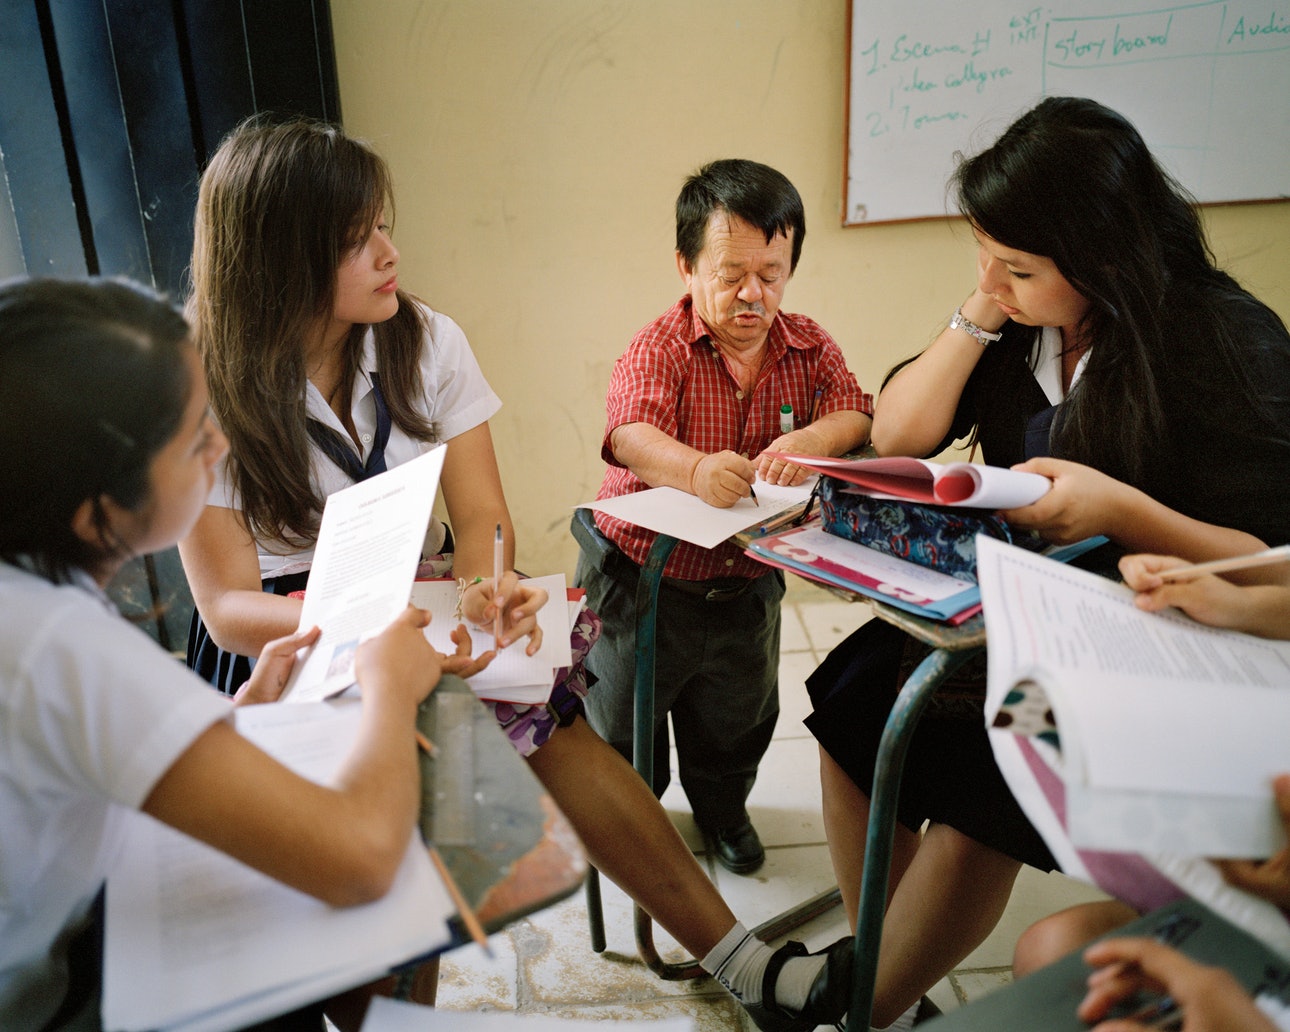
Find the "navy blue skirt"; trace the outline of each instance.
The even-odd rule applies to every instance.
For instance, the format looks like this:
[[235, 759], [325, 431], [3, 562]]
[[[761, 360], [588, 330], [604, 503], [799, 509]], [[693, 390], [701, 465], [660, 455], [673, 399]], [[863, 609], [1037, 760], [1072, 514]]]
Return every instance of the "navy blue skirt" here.
[[[994, 760], [983, 719], [985, 659], [984, 652], [949, 678], [931, 701], [912, 737], [901, 784], [897, 816], [903, 826], [917, 831], [926, 820], [951, 826], [974, 840], [1045, 872], [1057, 868], [1054, 858], [1013, 797]], [[928, 650], [900, 629], [873, 618], [836, 647], [806, 682], [815, 711], [804, 722], [828, 754], [866, 794], [871, 794], [879, 740], [901, 684]]]
[[[213, 640], [195, 607], [191, 619], [186, 656], [186, 665], [210, 684], [226, 694], [233, 695], [248, 680], [256, 659], [221, 649]], [[284, 596], [305, 589], [309, 571], [302, 572], [264, 580], [261, 585], [264, 591]]]

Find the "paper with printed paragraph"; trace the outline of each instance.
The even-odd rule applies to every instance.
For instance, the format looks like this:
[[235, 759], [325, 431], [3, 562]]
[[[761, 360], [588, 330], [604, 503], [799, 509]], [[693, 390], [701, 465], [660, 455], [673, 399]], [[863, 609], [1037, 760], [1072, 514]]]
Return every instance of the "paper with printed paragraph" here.
[[979, 535], [978, 568], [989, 650], [986, 720], [1002, 771], [1010, 763], [1009, 732], [993, 727], [1000, 712], [1038, 686], [1055, 714], [1070, 839], [1079, 847], [1202, 856], [1268, 856], [1286, 843], [1271, 797], [1271, 778], [1290, 768], [1282, 730], [1290, 724], [1290, 644], [1200, 625], [1174, 610], [1151, 614], [1137, 609], [1127, 586]]
[[327, 497], [299, 623], [300, 628], [320, 627], [321, 635], [312, 647], [300, 653], [281, 700], [293, 702], [317, 701], [337, 694], [355, 683], [354, 664], [358, 644], [384, 630], [407, 605], [408, 590], [415, 576], [446, 451], [442, 445], [406, 463]]
[[[118, 1030], [171, 1028], [194, 1032], [243, 1027], [385, 974], [394, 966], [450, 942], [449, 920], [456, 911], [415, 830], [392, 889], [380, 901], [338, 909], [274, 880], [228, 856], [140, 813], [130, 813], [125, 845], [107, 879], [103, 1027]], [[330, 781], [358, 735], [361, 701], [344, 700], [330, 703], [249, 706], [234, 711], [238, 731], [303, 776], [322, 784]]]

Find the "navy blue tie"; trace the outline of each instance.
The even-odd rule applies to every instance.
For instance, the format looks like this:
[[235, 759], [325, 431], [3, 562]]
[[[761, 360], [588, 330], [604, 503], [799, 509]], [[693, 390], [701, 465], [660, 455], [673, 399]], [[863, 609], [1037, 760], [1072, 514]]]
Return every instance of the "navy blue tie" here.
[[372, 392], [375, 404], [377, 421], [376, 437], [366, 463], [360, 462], [359, 456], [348, 439], [319, 421], [308, 419], [307, 430], [312, 440], [331, 460], [356, 483], [386, 471], [385, 450], [391, 430], [391, 418], [380, 388], [378, 374], [372, 373]]

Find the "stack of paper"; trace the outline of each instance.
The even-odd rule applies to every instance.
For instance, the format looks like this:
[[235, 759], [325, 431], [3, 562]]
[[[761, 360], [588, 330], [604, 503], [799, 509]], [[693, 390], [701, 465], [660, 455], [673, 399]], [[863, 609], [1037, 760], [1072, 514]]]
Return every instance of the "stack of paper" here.
[[[104, 1028], [124, 1031], [148, 1029], [220, 1030], [243, 1026], [293, 1009], [387, 974], [392, 967], [447, 946], [451, 939], [448, 921], [456, 911], [416, 832], [392, 889], [379, 901], [358, 907], [332, 908], [142, 814], [132, 814], [128, 839], [107, 880], [102, 1018]], [[349, 751], [357, 733], [361, 702], [250, 706], [236, 711], [237, 730], [302, 775], [326, 784]]]
[[745, 554], [769, 565], [788, 570], [821, 583], [855, 592], [918, 615], [954, 624], [960, 623], [979, 610], [980, 593], [976, 585], [921, 565], [904, 560], [826, 532], [817, 522], [787, 532], [754, 539]]
[[[479, 698], [527, 704], [543, 704], [548, 700], [553, 687], [555, 671], [571, 664], [570, 633], [577, 606], [571, 611], [567, 596], [566, 580], [563, 573], [525, 580], [524, 584], [545, 589], [549, 599], [536, 617], [543, 636], [539, 650], [532, 657], [526, 654], [528, 639], [522, 639], [499, 651], [486, 668], [466, 680]], [[432, 613], [432, 620], [425, 633], [430, 642], [441, 653], [453, 655], [457, 648], [448, 635], [460, 624], [465, 626], [472, 639], [472, 655], [478, 656], [495, 648], [492, 630], [474, 627], [455, 618], [458, 590], [454, 581], [416, 581], [410, 598], [413, 604]]]

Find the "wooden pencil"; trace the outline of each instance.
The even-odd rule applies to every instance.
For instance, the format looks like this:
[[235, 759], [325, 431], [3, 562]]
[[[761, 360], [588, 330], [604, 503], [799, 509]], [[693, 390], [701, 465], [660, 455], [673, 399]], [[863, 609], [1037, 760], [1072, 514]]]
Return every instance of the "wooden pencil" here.
[[430, 857], [451, 897], [462, 921], [472, 938], [491, 959], [493, 955], [487, 936], [474, 912], [465, 899], [437, 848], [432, 844], [427, 847]]
[[1290, 545], [1283, 545], [1248, 555], [1171, 568], [1160, 572], [1159, 576], [1166, 581], [1188, 580], [1200, 576], [1256, 567], [1281, 562], [1290, 561]]

